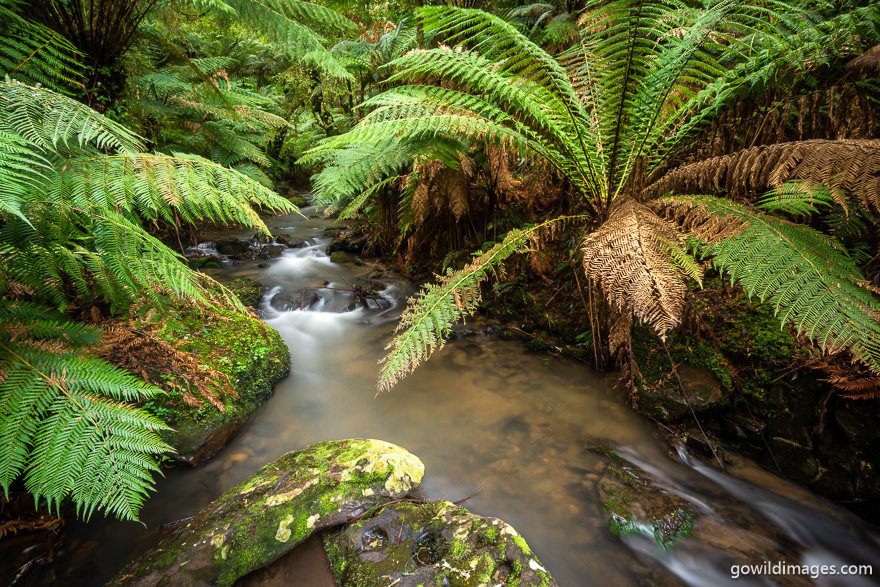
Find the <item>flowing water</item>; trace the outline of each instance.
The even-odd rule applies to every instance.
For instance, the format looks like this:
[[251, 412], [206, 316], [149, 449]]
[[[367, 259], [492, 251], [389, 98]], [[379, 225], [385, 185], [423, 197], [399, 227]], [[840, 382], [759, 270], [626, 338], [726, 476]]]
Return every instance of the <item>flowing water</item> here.
[[[371, 268], [331, 263], [322, 250], [329, 240], [320, 236], [332, 221], [291, 216], [272, 219], [271, 231], [306, 239], [315, 246], [289, 250], [260, 269], [254, 261], [217, 269], [227, 278], [246, 276], [261, 280], [269, 292], [263, 304], [268, 324], [279, 331], [291, 349], [293, 370], [239, 436], [221, 454], [196, 469], [170, 469], [141, 514], [148, 531], [138, 524], [96, 520], [88, 525], [68, 523], [67, 550], [58, 558], [53, 578], [64, 584], [102, 584], [129, 560], [155, 542], [157, 526], [189, 516], [281, 454], [324, 440], [360, 437], [384, 439], [407, 448], [425, 462], [424, 496], [457, 501], [483, 489], [464, 505], [477, 514], [499, 517], [515, 526], [561, 585], [638, 585], [654, 574], [673, 584], [710, 585], [731, 583], [730, 559], [723, 550], [687, 539], [671, 553], [661, 552], [647, 539], [613, 537], [607, 529], [596, 487], [606, 460], [583, 449], [592, 438], [608, 439], [629, 460], [652, 472], [670, 490], [689, 497], [707, 518], [736, 514], [737, 507], [767, 522], [779, 547], [804, 564], [873, 564], [874, 582], [880, 574], [880, 544], [876, 531], [796, 487], [745, 462], [729, 475], [699, 463], [681, 464], [669, 458], [669, 449], [622, 401], [601, 376], [582, 365], [555, 357], [527, 353], [519, 342], [499, 340], [481, 320], [469, 321], [470, 335], [453, 341], [390, 393], [375, 397], [376, 366], [412, 286], [386, 282], [383, 294], [395, 304], [388, 310], [351, 309], [350, 295], [344, 291], [370, 274]], [[320, 299], [304, 310], [273, 311], [268, 300], [323, 286]], [[846, 585], [871, 584], [872, 576], [845, 580], [824, 577], [817, 584]], [[762, 578], [744, 577], [736, 584], [771, 584]]]

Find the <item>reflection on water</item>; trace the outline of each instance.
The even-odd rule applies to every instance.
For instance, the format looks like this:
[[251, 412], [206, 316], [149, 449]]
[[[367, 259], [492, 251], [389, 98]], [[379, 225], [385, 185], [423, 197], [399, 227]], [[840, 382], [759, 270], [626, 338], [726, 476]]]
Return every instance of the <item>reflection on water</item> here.
[[[669, 460], [666, 448], [604, 383], [602, 377], [583, 366], [552, 357], [525, 353], [521, 343], [492, 339], [485, 324], [476, 319], [467, 325], [482, 334], [455, 340], [391, 392], [375, 397], [376, 366], [398, 318], [406, 285], [388, 286], [385, 294], [396, 299], [395, 306], [384, 312], [345, 309], [352, 304], [344, 290], [369, 273], [371, 268], [333, 264], [320, 252], [329, 240], [321, 238], [326, 219], [298, 220], [289, 217], [275, 220], [273, 230], [313, 242], [313, 247], [289, 250], [262, 269], [255, 262], [228, 266], [221, 271], [230, 277], [248, 276], [262, 280], [273, 297], [315, 287], [322, 300], [313, 311], [274, 311], [264, 299], [267, 322], [281, 333], [292, 352], [292, 373], [236, 439], [220, 455], [196, 469], [173, 468], [158, 485], [158, 493], [145, 507], [141, 517], [149, 529], [191, 514], [283, 453], [323, 440], [357, 437], [379, 438], [399, 444], [420, 457], [427, 467], [423, 485], [426, 497], [457, 500], [484, 489], [465, 505], [477, 514], [499, 517], [512, 524], [527, 540], [561, 585], [638, 585], [656, 573], [666, 581], [703, 585], [729, 581], [724, 555], [685, 541], [674, 555], [660, 553], [644, 540], [619, 541], [607, 531], [596, 489], [605, 460], [582, 449], [591, 438], [604, 438], [624, 448], [630, 460], [655, 469], [658, 476], [712, 512], [716, 502], [757, 501], [747, 490], [756, 487], [702, 466], [692, 469]], [[69, 583], [100, 584], [135, 555], [156, 541], [156, 534], [132, 523], [98, 522], [88, 526], [69, 524], [70, 548], [59, 560], [57, 577]], [[859, 551], [861, 560], [876, 557], [877, 539], [830, 517], [821, 532], [838, 543], [836, 549], [795, 549], [815, 558], [844, 547]], [[796, 524], [813, 524], [805, 506], [760, 489], [774, 505], [755, 504], [763, 517], [789, 508], [793, 517], [775, 520], [788, 541], [816, 544], [816, 535], [799, 535]]]

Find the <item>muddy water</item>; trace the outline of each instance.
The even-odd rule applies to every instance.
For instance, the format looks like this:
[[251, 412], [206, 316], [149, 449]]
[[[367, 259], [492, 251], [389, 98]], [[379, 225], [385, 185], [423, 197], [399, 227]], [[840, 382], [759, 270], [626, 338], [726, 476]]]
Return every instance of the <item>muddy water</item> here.
[[521, 343], [498, 340], [484, 322], [471, 320], [466, 327], [478, 333], [455, 340], [391, 392], [375, 397], [377, 365], [411, 286], [386, 282], [384, 293], [395, 305], [386, 311], [350, 310], [351, 300], [345, 292], [319, 288], [321, 299], [311, 310], [274, 311], [268, 301], [322, 285], [342, 291], [367, 275], [371, 268], [332, 264], [321, 251], [329, 240], [320, 237], [330, 220], [284, 217], [273, 220], [271, 230], [311, 241], [312, 248], [290, 250], [260, 269], [254, 261], [220, 269], [225, 278], [247, 276], [262, 280], [270, 292], [263, 304], [268, 323], [279, 331], [291, 349], [294, 370], [238, 437], [221, 454], [197, 469], [170, 469], [141, 515], [148, 531], [135, 524], [97, 521], [89, 525], [69, 525], [68, 549], [57, 561], [55, 579], [70, 584], [100, 584], [156, 539], [158, 526], [190, 515], [279, 455], [323, 440], [356, 437], [380, 438], [404, 446], [425, 462], [424, 496], [455, 501], [483, 489], [465, 505], [477, 514], [500, 517], [515, 526], [561, 585], [640, 585], [651, 577], [694, 585], [720, 584], [731, 581], [726, 554], [686, 540], [674, 554], [660, 552], [644, 539], [619, 540], [607, 531], [596, 489], [604, 459], [582, 450], [589, 440], [602, 437], [619, 446], [631, 460], [651, 469], [673, 490], [689, 492], [708, 515], [733, 503], [747, 503], [776, 528], [775, 539], [783, 539], [802, 561], [869, 561], [880, 575], [877, 535], [839, 510], [826, 505], [786, 483], [743, 464], [741, 480], [700, 465], [690, 467], [671, 461], [668, 449], [620, 399], [599, 374], [567, 360], [525, 352]]

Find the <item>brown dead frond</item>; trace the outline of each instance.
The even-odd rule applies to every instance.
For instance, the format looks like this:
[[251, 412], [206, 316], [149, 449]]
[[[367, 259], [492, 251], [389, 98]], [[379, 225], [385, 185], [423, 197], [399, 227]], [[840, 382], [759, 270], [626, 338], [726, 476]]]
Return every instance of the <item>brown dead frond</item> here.
[[880, 44], [877, 44], [866, 51], [862, 54], [848, 62], [845, 67], [847, 71], [853, 71], [866, 70], [869, 72], [875, 72], [880, 71]]
[[31, 519], [16, 518], [0, 521], [0, 540], [7, 536], [16, 534], [20, 531], [48, 531], [56, 534], [64, 524], [64, 520], [48, 513], [42, 512]]
[[180, 350], [177, 346], [158, 337], [153, 333], [118, 323], [105, 327], [103, 336], [105, 343], [104, 350], [100, 354], [110, 362], [138, 376], [145, 381], [161, 388], [180, 392], [184, 403], [198, 408], [208, 402], [221, 412], [225, 412], [225, 406], [217, 394], [226, 397], [235, 397], [235, 391], [228, 376], [207, 366], [194, 354]]
[[669, 193], [695, 194], [712, 193], [724, 190], [734, 198], [756, 196], [792, 180], [801, 180], [827, 186], [839, 204], [845, 205], [845, 193], [853, 194], [864, 206], [880, 211], [880, 140], [809, 140], [760, 146], [682, 166], [654, 182], [641, 192], [640, 199], [654, 198]]
[[702, 240], [713, 243], [738, 235], [748, 227], [749, 223], [743, 221], [735, 216], [722, 216], [711, 213], [701, 206], [694, 206], [692, 202], [678, 200], [673, 197], [660, 202], [652, 202], [652, 207], [665, 217], [677, 222], [684, 232]]
[[837, 353], [827, 355], [821, 358], [809, 361], [805, 366], [822, 371], [827, 377], [822, 380], [829, 382], [838, 394], [844, 397], [852, 399], [873, 399], [880, 398], [880, 374], [860, 361], [853, 361], [851, 356], [846, 353]]
[[467, 174], [461, 169], [453, 169], [436, 160], [430, 160], [416, 166], [416, 171], [419, 183], [415, 190], [412, 202], [413, 217], [416, 227], [420, 226], [430, 214], [445, 211], [449, 212], [459, 221], [469, 213], [469, 184]]
[[615, 206], [608, 220], [595, 232], [586, 237], [583, 243], [584, 267], [588, 278], [599, 283], [607, 300], [621, 312], [633, 312], [638, 318], [652, 326], [662, 338], [680, 322], [687, 289], [670, 251], [673, 246], [683, 253], [684, 238], [672, 224], [656, 215], [652, 210], [628, 197]]

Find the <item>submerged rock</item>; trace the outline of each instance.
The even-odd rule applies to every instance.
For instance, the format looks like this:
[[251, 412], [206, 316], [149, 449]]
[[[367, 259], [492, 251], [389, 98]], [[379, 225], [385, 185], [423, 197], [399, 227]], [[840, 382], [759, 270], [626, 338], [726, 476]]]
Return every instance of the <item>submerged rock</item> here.
[[[655, 543], [657, 552], [670, 551], [683, 547], [685, 541], [691, 547], [724, 553], [733, 565], [759, 565], [764, 561], [778, 561], [795, 565], [800, 557], [782, 531], [718, 486], [710, 484], [696, 488], [673, 487], [656, 476], [623, 458], [610, 443], [600, 441], [587, 448], [590, 452], [611, 459], [597, 485], [598, 496], [605, 511], [606, 524], [614, 535], [635, 539], [647, 539]], [[805, 585], [810, 583], [797, 576], [773, 576], [774, 580], [783, 585]], [[710, 509], [689, 496], [694, 495], [714, 495], [712, 502], [723, 505]]]
[[168, 539], [130, 564], [108, 584], [114, 585], [232, 585], [238, 578], [270, 564], [317, 531], [347, 522], [385, 501], [407, 495], [422, 478], [424, 466], [418, 458], [398, 446], [379, 440], [354, 439], [319, 443], [302, 450], [289, 453], [263, 468], [245, 482], [228, 491], [191, 519], [175, 538]]
[[549, 586], [557, 584], [531, 551], [523, 538], [509, 525], [498, 519], [478, 516], [449, 502], [399, 503], [387, 506], [375, 517], [358, 521], [350, 525], [338, 536], [331, 534], [325, 537], [325, 546], [334, 572], [340, 585], [414, 587], [421, 585], [465, 586], [470, 585], [536, 585]]
[[664, 549], [673, 548], [681, 538], [691, 535], [693, 522], [697, 515], [696, 509], [687, 501], [656, 486], [644, 473], [623, 462], [614, 462], [608, 466], [598, 485], [599, 495], [606, 513], [606, 521], [613, 534], [626, 536], [641, 535], [653, 540]]

